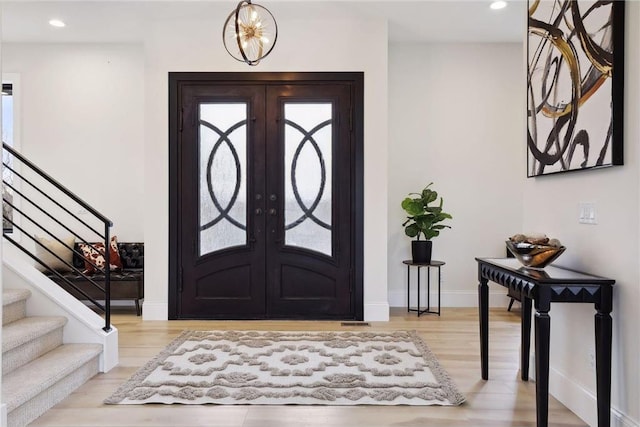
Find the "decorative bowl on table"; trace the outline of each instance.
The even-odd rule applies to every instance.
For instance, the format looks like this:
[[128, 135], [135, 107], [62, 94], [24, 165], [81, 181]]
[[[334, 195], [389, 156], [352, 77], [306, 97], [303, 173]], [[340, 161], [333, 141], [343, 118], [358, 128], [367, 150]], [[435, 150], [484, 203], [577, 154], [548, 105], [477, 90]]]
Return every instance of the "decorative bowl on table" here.
[[523, 235], [517, 235], [506, 240], [506, 245], [509, 250], [520, 263], [529, 268], [543, 269], [557, 259], [567, 248], [561, 245], [557, 239], [547, 239], [546, 237], [542, 239], [535, 239], [519, 238]]

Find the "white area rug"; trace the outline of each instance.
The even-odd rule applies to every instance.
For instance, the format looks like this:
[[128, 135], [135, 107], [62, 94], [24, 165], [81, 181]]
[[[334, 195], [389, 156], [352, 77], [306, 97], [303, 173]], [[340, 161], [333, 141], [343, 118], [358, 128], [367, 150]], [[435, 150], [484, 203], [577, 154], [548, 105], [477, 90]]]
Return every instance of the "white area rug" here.
[[465, 399], [421, 338], [414, 331], [376, 332], [329, 332], [185, 331], [162, 352], [138, 371], [105, 402], [109, 404], [175, 403], [190, 404], [251, 404], [396, 405], [458, 405]]

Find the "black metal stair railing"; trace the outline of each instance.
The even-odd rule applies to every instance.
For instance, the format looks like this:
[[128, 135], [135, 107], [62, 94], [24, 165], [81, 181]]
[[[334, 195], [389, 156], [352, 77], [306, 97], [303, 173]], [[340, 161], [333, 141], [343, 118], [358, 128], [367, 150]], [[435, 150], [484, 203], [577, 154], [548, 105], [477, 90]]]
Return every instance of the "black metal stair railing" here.
[[[23, 185], [21, 189], [3, 175], [3, 186], [11, 192], [11, 197], [6, 196], [8, 192], [3, 191], [3, 222], [11, 226], [10, 230], [3, 227], [4, 238], [42, 267], [92, 303], [104, 314], [105, 324], [103, 329], [107, 332], [111, 330], [110, 233], [113, 223], [107, 218], [10, 146], [3, 142], [3, 149], [9, 156], [2, 155], [4, 170], [18, 178]], [[98, 279], [68, 262], [41, 242], [31, 231], [35, 229], [44, 233], [52, 239], [82, 258], [97, 271], [104, 275], [104, 281]], [[40, 248], [52, 256], [74, 273], [79, 276], [97, 290], [99, 295], [104, 295], [104, 304], [100, 303], [98, 298], [94, 298], [63, 274], [48, 264], [26, 245], [24, 241], [32, 241]], [[77, 250], [75, 245], [69, 246], [53, 231], [53, 227], [61, 229], [97, 252], [102, 252], [105, 260], [103, 267], [99, 266]], [[91, 215], [95, 222], [104, 226], [104, 231], [100, 232], [93, 226], [75, 214], [65, 204], [69, 203], [79, 207]], [[27, 170], [44, 181], [54, 190], [54, 194], [36, 183], [34, 179], [27, 177]], [[55, 215], [42, 203], [35, 201], [35, 195], [60, 210], [61, 215]], [[104, 252], [88, 241], [93, 239], [82, 237], [88, 235], [97, 237], [103, 243]], [[20, 242], [12, 236], [13, 230], [18, 230], [22, 235]], [[16, 213], [23, 220], [19, 223], [15, 219]], [[19, 162], [20, 169], [10, 159]], [[44, 220], [36, 219], [39, 214]]]

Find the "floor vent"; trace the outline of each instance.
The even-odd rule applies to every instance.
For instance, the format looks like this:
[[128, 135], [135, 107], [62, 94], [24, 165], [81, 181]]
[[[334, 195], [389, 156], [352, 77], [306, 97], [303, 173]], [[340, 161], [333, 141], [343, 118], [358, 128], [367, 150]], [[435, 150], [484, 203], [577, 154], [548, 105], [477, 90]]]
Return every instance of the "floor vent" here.
[[371, 325], [367, 322], [357, 322], [353, 321], [355, 322], [341, 322], [341, 326], [369, 326]]

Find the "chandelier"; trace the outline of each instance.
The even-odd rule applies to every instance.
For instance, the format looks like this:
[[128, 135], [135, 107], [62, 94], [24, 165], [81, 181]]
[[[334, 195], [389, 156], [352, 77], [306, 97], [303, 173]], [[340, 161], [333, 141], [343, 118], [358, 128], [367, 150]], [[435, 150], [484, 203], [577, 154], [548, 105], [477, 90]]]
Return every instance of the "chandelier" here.
[[232, 57], [251, 66], [255, 66], [272, 51], [277, 39], [277, 23], [269, 10], [260, 5], [252, 3], [251, 0], [244, 0], [239, 2], [235, 10], [230, 13], [224, 25], [223, 32], [223, 42], [226, 50]]

